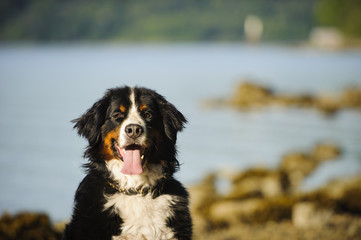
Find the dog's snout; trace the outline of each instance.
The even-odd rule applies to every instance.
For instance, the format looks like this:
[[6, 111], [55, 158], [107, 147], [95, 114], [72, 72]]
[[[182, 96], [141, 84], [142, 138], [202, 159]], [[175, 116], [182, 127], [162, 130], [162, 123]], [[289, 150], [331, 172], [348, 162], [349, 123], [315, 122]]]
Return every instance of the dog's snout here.
[[135, 139], [139, 137], [143, 134], [144, 131], [143, 127], [137, 124], [130, 124], [125, 127], [125, 131], [128, 137]]

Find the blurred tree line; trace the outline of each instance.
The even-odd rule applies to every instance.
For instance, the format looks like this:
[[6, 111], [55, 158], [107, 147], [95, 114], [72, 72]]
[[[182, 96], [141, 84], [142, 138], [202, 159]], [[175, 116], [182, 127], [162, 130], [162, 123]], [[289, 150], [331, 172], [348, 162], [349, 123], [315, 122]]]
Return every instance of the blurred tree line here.
[[351, 37], [361, 37], [361, 0], [320, 0], [317, 4], [315, 10], [315, 16], [317, 21], [320, 25], [333, 26], [341, 30], [346, 36]]
[[0, 0], [0, 40], [5, 41], [19, 40], [50, 41], [95, 40], [162, 41], [238, 41], [244, 39], [243, 23], [248, 14], [252, 14], [260, 17], [264, 25], [263, 40], [274, 41], [287, 41], [307, 39], [309, 33], [313, 26], [321, 24], [335, 26], [350, 36], [361, 36], [361, 0], [221, 0]]

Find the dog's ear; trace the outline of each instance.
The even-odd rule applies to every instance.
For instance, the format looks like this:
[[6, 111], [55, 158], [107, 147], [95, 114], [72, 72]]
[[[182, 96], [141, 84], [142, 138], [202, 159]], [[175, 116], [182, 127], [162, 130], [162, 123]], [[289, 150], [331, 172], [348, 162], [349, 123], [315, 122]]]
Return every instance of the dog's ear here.
[[159, 95], [158, 100], [158, 104], [159, 104], [162, 117], [163, 120], [164, 130], [167, 136], [171, 141], [176, 142], [177, 136], [177, 132], [182, 130], [184, 128], [184, 124], [187, 123], [187, 119], [184, 117], [182, 113], [178, 111], [174, 105], [165, 100], [165, 98]]
[[105, 121], [106, 113], [107, 109], [109, 105], [109, 91], [103, 98], [99, 100], [79, 118], [72, 120], [73, 123], [75, 123], [74, 128], [77, 129], [79, 135], [88, 139], [90, 145], [97, 143], [101, 138], [101, 128]]

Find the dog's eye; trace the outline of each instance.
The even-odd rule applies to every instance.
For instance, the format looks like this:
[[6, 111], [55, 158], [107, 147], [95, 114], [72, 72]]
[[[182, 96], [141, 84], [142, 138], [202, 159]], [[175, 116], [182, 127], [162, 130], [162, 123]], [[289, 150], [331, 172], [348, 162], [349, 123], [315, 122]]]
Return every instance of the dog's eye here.
[[144, 115], [147, 120], [150, 120], [152, 118], [152, 114], [150, 112], [146, 112]]
[[124, 118], [124, 114], [120, 112], [115, 112], [112, 114], [112, 118], [115, 119], [119, 119]]

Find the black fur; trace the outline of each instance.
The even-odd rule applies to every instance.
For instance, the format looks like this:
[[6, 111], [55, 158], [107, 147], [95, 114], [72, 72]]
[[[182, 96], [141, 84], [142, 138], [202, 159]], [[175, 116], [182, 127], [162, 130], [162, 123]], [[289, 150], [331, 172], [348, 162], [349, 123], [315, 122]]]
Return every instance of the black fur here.
[[[129, 96], [132, 90], [128, 87], [108, 89], [105, 95], [79, 118], [73, 121], [80, 136], [85, 137], [89, 142], [84, 155], [89, 161], [85, 166], [87, 174], [76, 191], [74, 209], [71, 221], [66, 227], [63, 239], [70, 240], [86, 239], [109, 240], [114, 236], [121, 234], [123, 219], [110, 209], [104, 210], [105, 199], [104, 195], [117, 194], [117, 190], [111, 187], [108, 182], [112, 181], [111, 174], [106, 166], [106, 157], [102, 151], [106, 134], [121, 124], [121, 120], [112, 118], [111, 113], [121, 105], [128, 107], [130, 103]], [[171, 206], [174, 216], [167, 220], [167, 226], [173, 230], [175, 239], [192, 239], [192, 225], [188, 205], [188, 194], [186, 190], [172, 175], [179, 169], [179, 163], [176, 157], [176, 148], [177, 132], [182, 130], [186, 121], [185, 117], [170, 103], [162, 96], [152, 90], [144, 88], [133, 88], [136, 103], [145, 103], [151, 113], [151, 119], [147, 121], [147, 129], [157, 132], [161, 137], [151, 139], [152, 143], [148, 150], [149, 162], [162, 165], [164, 177], [158, 180], [161, 187], [157, 193], [152, 193], [154, 198], [164, 194], [176, 196], [180, 199], [177, 203]], [[129, 112], [124, 112], [124, 117]]]

